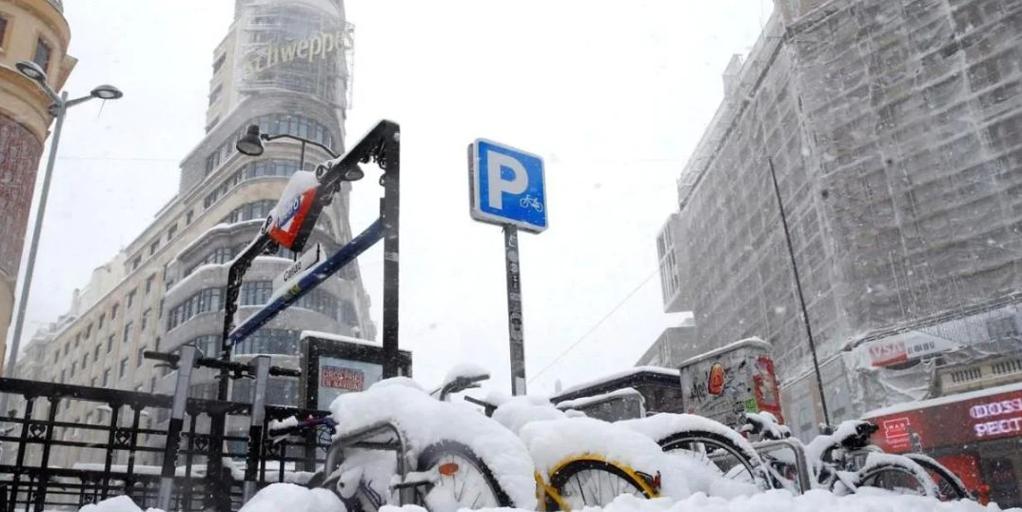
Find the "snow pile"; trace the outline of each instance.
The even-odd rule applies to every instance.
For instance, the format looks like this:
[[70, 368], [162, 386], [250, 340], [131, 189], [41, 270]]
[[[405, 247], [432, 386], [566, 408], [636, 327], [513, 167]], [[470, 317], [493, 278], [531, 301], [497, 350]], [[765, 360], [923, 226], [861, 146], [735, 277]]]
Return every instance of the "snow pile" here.
[[761, 466], [762, 462], [752, 445], [742, 436], [730, 428], [714, 420], [700, 416], [691, 414], [661, 413], [645, 418], [621, 421], [617, 423], [634, 431], [641, 433], [658, 443], [675, 434], [685, 432], [703, 431], [719, 435], [727, 439], [744, 451], [754, 465]]
[[[142, 509], [135, 504], [129, 496], [118, 496], [101, 501], [96, 504], [87, 504], [80, 508], [79, 512], [142, 512]], [[150, 508], [145, 512], [162, 512], [160, 509]]]
[[445, 386], [459, 379], [471, 380], [483, 376], [489, 378], [490, 372], [486, 369], [474, 363], [461, 363], [451, 367], [443, 381], [442, 386]]
[[[939, 502], [932, 498], [896, 495], [885, 492], [864, 492], [853, 495], [840, 497], [825, 491], [815, 490], [802, 495], [793, 495], [787, 491], [775, 490], [751, 496], [740, 496], [732, 498], [709, 497], [701, 492], [679, 501], [663, 498], [648, 500], [626, 495], [617, 498], [605, 507], [586, 507], [585, 512], [822, 512], [993, 512], [1002, 510], [995, 505], [983, 506], [971, 501]], [[426, 512], [422, 507], [407, 505], [403, 507], [387, 506], [381, 508], [379, 512]]]
[[644, 398], [638, 391], [631, 387], [626, 387], [606, 393], [593, 395], [570, 400], [561, 401], [557, 402], [556, 407], [561, 410], [578, 409], [582, 409], [588, 406], [617, 398], [633, 397], [637, 397], [644, 402]]
[[511, 432], [465, 405], [441, 402], [431, 397], [409, 378], [394, 378], [381, 381], [363, 392], [343, 394], [332, 403], [330, 409], [337, 424], [337, 437], [375, 423], [389, 421], [396, 425], [406, 438], [413, 462], [429, 446], [443, 440], [453, 440], [468, 446], [490, 469], [502, 488], [517, 506], [530, 509], [536, 506], [536, 487], [532, 461], [522, 441]]
[[860, 470], [860, 474], [866, 475], [872, 470], [885, 466], [897, 466], [909, 469], [918, 481], [924, 485], [923, 493], [928, 496], [932, 496], [937, 497], [939, 493], [936, 485], [930, 477], [928, 472], [924, 468], [914, 461], [903, 456], [883, 453], [874, 452], [868, 454], [864, 465]]
[[[241, 508], [239, 512], [308, 512], [346, 512], [345, 504], [332, 492], [323, 488], [312, 489], [289, 483], [275, 483], [264, 488], [257, 493]], [[99, 512], [109, 512], [104, 510]]]
[[[689, 484], [694, 479], [709, 478], [706, 466], [698, 462], [665, 454], [655, 442], [643, 435], [619, 425], [587, 417], [578, 417], [529, 422], [521, 427], [519, 434], [529, 450], [537, 470], [545, 480], [549, 481], [550, 475], [558, 470], [568, 460], [582, 456], [589, 456], [619, 464], [650, 475], [661, 474], [662, 482], [660, 491], [662, 495], [677, 497], [688, 496], [693, 491]], [[707, 485], [710, 480], [704, 480], [702, 484]]]
[[[714, 420], [700, 416], [688, 414], [661, 413], [644, 418], [620, 421], [617, 424], [643, 435], [657, 443], [676, 434], [691, 432], [705, 432], [719, 435], [728, 440], [742, 451], [754, 467], [763, 467], [763, 462], [751, 444], [742, 436], [728, 427]], [[672, 471], [680, 473], [694, 492], [702, 492], [710, 495], [729, 497], [752, 494], [760, 490], [752, 482], [734, 480], [723, 477], [716, 466], [704, 456], [682, 457], [680, 453], [674, 452], [670, 454]]]
[[[758, 413], [752, 412], [748, 412], [744, 413], [748, 421], [761, 429], [760, 434], [764, 439], [783, 439], [791, 437], [791, 431], [789, 427], [779, 423], [776, 417], [771, 413], [767, 411], [763, 411]], [[753, 430], [753, 425], [743, 425], [742, 432], [747, 432]]]
[[496, 421], [514, 433], [519, 434], [523, 426], [531, 422], [562, 419], [567, 417], [564, 412], [560, 411], [547, 398], [537, 395], [517, 396], [512, 398], [491, 395], [487, 397], [487, 402], [499, 404], [492, 417]]

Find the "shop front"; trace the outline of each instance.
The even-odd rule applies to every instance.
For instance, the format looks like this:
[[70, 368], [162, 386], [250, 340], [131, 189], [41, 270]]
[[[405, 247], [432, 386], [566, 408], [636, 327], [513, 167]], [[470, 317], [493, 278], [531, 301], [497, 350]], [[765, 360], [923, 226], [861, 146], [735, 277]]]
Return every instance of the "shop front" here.
[[1022, 506], [1022, 404], [1022, 382], [977, 391], [906, 403], [869, 412], [864, 417], [880, 426], [872, 441], [877, 445], [890, 453], [921, 452], [930, 455], [959, 475], [968, 488], [975, 493], [985, 495], [1002, 507]]

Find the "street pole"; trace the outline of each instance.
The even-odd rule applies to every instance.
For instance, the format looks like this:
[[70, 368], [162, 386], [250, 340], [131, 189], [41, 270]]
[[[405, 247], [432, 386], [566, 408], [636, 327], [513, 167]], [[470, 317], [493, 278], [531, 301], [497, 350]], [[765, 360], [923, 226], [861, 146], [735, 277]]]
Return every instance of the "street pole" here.
[[810, 322], [793, 247], [789, 228], [772, 159], [768, 157], [768, 165], [779, 210], [788, 250], [804, 324], [811, 353], [825, 425], [830, 429], [831, 423], [822, 380], [815, 343]]
[[526, 394], [526, 380], [524, 354], [524, 333], [521, 294], [520, 261], [517, 227], [506, 223], [503, 227], [504, 234], [507, 290], [508, 318], [510, 349], [510, 359], [512, 394], [517, 396]]
[[[60, 97], [60, 101], [53, 104], [50, 111], [55, 117], [55, 125], [46, 167], [44, 174], [39, 206], [36, 215], [25, 274], [18, 303], [18, 311], [15, 323], [8, 365], [3, 373], [6, 378], [16, 378], [16, 365], [32, 281], [42, 226], [44, 219], [50, 185], [67, 106], [68, 93], [64, 90]], [[8, 394], [2, 394], [0, 398], [0, 415], [7, 415]]]
[[384, 358], [383, 365], [383, 378], [399, 377], [401, 366], [399, 346], [399, 278], [400, 266], [399, 262], [400, 242], [399, 238], [400, 204], [400, 131], [395, 131], [392, 135], [392, 140], [385, 142], [383, 158], [385, 163], [383, 181], [384, 195], [380, 202], [380, 216], [384, 225], [383, 256], [382, 345]]

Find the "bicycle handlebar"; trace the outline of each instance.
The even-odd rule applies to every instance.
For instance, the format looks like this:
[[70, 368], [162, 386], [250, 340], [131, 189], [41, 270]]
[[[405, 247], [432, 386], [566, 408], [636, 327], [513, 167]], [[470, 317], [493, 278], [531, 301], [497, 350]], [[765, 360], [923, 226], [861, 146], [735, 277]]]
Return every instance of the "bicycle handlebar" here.
[[[251, 374], [254, 368], [251, 364], [205, 357], [199, 357], [194, 363], [195, 366], [232, 371], [244, 375]], [[151, 359], [167, 363], [176, 368], [181, 358], [179, 354], [150, 351], [143, 351], [143, 357], [147, 359]], [[294, 377], [296, 378], [301, 377], [301, 371], [284, 367], [272, 366], [269, 370], [269, 374], [275, 376]]]

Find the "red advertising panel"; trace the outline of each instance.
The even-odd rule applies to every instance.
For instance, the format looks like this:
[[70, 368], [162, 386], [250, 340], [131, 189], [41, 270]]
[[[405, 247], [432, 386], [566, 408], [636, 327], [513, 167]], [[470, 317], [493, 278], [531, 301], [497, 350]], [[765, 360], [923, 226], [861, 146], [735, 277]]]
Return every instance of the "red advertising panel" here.
[[778, 421], [783, 424], [784, 420], [781, 407], [779, 386], [774, 369], [774, 364], [771, 358], [767, 356], [759, 356], [756, 361], [756, 370], [753, 377], [755, 397], [759, 410], [772, 413]]
[[989, 440], [1022, 436], [1022, 389], [1011, 389], [978, 396], [974, 393], [967, 393], [959, 400], [953, 402], [953, 396], [921, 402], [919, 408], [886, 413], [868, 418], [880, 427], [872, 441], [886, 451], [893, 452], [917, 451]]

